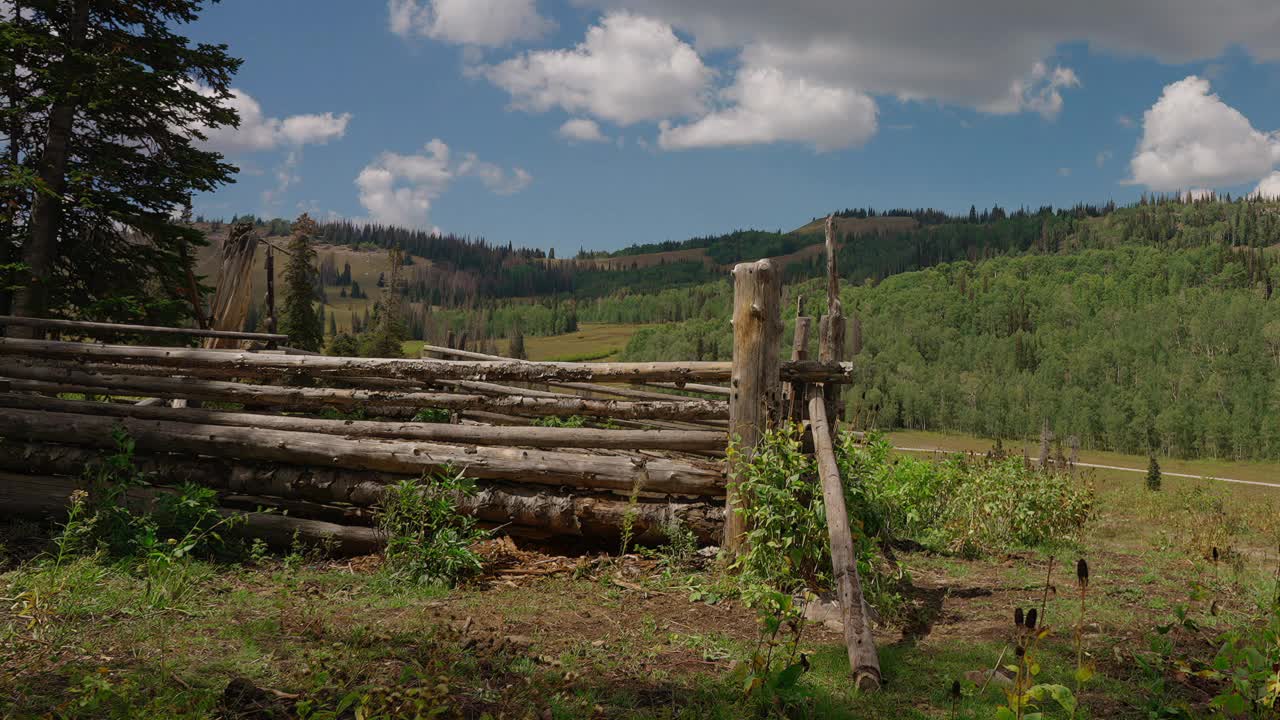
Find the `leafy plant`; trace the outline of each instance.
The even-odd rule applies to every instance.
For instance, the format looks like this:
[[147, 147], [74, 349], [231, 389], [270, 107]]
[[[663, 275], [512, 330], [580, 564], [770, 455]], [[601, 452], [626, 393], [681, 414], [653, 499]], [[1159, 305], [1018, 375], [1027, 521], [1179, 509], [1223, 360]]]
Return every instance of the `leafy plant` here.
[[[764, 712], [775, 712], [783, 716], [801, 704], [805, 695], [797, 686], [801, 676], [811, 668], [808, 658], [799, 648], [805, 627], [804, 603], [797, 603], [790, 593], [770, 591], [757, 596], [757, 610], [760, 633], [749, 661], [739, 667], [738, 671], [745, 696], [756, 701]], [[813, 594], [807, 594], [804, 602], [811, 602], [817, 599]]]
[[453, 585], [479, 572], [482, 568], [481, 559], [470, 547], [487, 535], [477, 527], [473, 518], [462, 513], [459, 508], [459, 498], [474, 495], [475, 483], [460, 471], [447, 470], [433, 476], [425, 475], [420, 481], [406, 480], [390, 486], [385, 491], [379, 511], [379, 527], [387, 536], [385, 555], [388, 568], [393, 575], [419, 583], [443, 583]]
[[412, 419], [413, 422], [427, 423], [446, 423], [450, 422], [451, 414], [449, 410], [441, 408], [427, 407], [419, 409]]
[[586, 420], [581, 416], [574, 415], [565, 418], [550, 416], [539, 418], [533, 421], [532, 425], [544, 427], [581, 428], [586, 426]]

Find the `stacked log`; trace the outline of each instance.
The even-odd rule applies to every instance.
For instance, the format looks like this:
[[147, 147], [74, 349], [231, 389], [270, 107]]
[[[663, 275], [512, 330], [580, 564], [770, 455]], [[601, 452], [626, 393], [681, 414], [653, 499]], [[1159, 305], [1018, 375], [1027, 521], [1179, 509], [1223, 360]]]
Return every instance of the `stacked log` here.
[[[534, 487], [509, 482], [477, 480], [477, 494], [458, 498], [460, 509], [489, 524], [609, 543], [616, 541], [628, 521], [638, 542], [657, 543], [665, 540], [665, 526], [674, 518], [689, 528], [702, 543], [716, 543], [724, 514], [718, 499], [665, 497], [643, 492], [633, 500], [629, 496], [604, 491], [568, 492], [558, 488]], [[419, 476], [329, 469], [268, 462], [249, 462], [224, 458], [180, 456], [161, 452], [142, 452], [133, 457], [137, 470], [161, 487], [190, 481], [219, 491], [222, 503], [252, 510], [259, 506], [287, 510], [290, 516], [325, 521], [341, 526], [370, 524], [387, 485], [405, 480], [420, 480]], [[4, 477], [64, 477], [64, 484], [36, 499], [29, 490], [40, 485], [5, 483], [6, 490], [0, 490], [0, 505], [29, 511], [55, 512], [63, 508], [76, 480], [102, 454], [88, 447], [49, 443], [2, 441], [0, 445], [0, 472], [10, 473]]]

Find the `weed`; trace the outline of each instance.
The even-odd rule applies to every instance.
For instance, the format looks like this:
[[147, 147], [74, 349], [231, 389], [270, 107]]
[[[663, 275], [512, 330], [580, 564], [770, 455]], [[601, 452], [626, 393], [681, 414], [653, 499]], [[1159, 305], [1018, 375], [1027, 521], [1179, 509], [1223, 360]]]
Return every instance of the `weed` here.
[[577, 428], [582, 428], [586, 426], [586, 420], [581, 416], [574, 415], [569, 417], [564, 418], [552, 416], [543, 417], [533, 421], [532, 425], [544, 427]]
[[662, 530], [667, 542], [657, 552], [659, 560], [668, 572], [684, 569], [690, 566], [697, 552], [698, 544], [696, 536], [693, 532], [678, 516], [673, 515], [663, 523]]
[[471, 545], [485, 537], [485, 533], [476, 527], [474, 519], [459, 511], [459, 497], [475, 494], [475, 483], [460, 471], [447, 470], [434, 476], [424, 476], [421, 481], [407, 480], [391, 485], [386, 489], [379, 512], [379, 527], [387, 536], [385, 555], [389, 571], [394, 575], [421, 583], [443, 583], [453, 585], [482, 570], [480, 558], [471, 550]]
[[634, 534], [634, 527], [635, 521], [638, 516], [638, 497], [643, 485], [643, 475], [635, 481], [628, 497], [627, 508], [621, 520], [619, 559], [627, 554]]
[[449, 423], [451, 419], [451, 413], [448, 409], [428, 407], [420, 409], [413, 417], [411, 421], [422, 423]]

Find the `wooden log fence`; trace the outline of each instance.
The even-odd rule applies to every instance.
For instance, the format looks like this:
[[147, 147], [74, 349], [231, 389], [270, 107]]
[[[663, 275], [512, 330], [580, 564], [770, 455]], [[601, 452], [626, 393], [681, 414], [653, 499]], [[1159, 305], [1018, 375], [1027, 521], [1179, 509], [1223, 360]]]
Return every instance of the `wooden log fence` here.
[[67, 413], [161, 421], [171, 420], [183, 423], [248, 427], [287, 431], [320, 433], [349, 438], [384, 438], [472, 445], [548, 448], [589, 448], [593, 449], [699, 451], [723, 450], [726, 441], [724, 432], [673, 430], [601, 430], [554, 427], [495, 427], [446, 424], [337, 420], [199, 409], [183, 409], [54, 399], [33, 395], [0, 393], [0, 408]]
[[249, 405], [300, 408], [335, 408], [353, 410], [368, 406], [503, 411], [522, 415], [567, 417], [577, 415], [631, 419], [708, 420], [726, 417], [729, 411], [725, 403], [703, 400], [648, 401], [598, 400], [569, 396], [498, 396], [449, 393], [415, 392], [261, 385], [202, 379], [99, 374], [93, 371], [108, 369], [101, 366], [91, 366], [91, 371], [76, 370], [74, 365], [40, 365], [0, 361], [0, 375], [10, 380], [14, 388], [29, 391], [97, 394], [120, 393], [149, 394], [206, 401], [244, 403]]
[[326, 434], [168, 421], [156, 421], [67, 413], [9, 409], [0, 415], [0, 437], [112, 448], [112, 430], [121, 426], [142, 450], [177, 451], [222, 457], [404, 474], [415, 474], [462, 469], [471, 477], [550, 485], [629, 491], [639, 486], [651, 491], [687, 495], [717, 495], [723, 492], [723, 474], [717, 464], [613, 454], [597, 455], [505, 447], [456, 445], [395, 440], [366, 440], [341, 438]]
[[55, 319], [0, 315], [0, 326], [11, 326], [72, 331], [88, 335], [134, 334], [156, 336], [209, 338], [285, 343], [289, 339], [287, 335], [272, 333], [263, 333], [193, 328], [183, 328]]
[[[636, 542], [657, 543], [665, 541], [665, 525], [675, 518], [691, 530], [703, 545], [719, 542], [723, 510], [717, 498], [684, 500], [642, 494], [634, 502], [626, 495], [607, 492], [567, 492], [561, 489], [478, 479], [476, 495], [460, 498], [460, 509], [487, 523], [541, 531], [554, 536], [615, 540], [629, 524]], [[294, 465], [143, 452], [134, 456], [134, 464], [155, 482], [166, 486], [192, 481], [219, 491], [222, 504], [234, 503], [246, 507], [284, 507], [301, 517], [351, 524], [369, 523], [389, 484], [420, 476], [303, 467]], [[87, 447], [9, 441], [0, 445], [0, 472], [79, 478], [84, 468], [100, 459], [100, 453]], [[53, 499], [64, 505], [69, 492]], [[305, 504], [285, 505], [284, 498]], [[57, 509], [57, 503], [38, 510]]]

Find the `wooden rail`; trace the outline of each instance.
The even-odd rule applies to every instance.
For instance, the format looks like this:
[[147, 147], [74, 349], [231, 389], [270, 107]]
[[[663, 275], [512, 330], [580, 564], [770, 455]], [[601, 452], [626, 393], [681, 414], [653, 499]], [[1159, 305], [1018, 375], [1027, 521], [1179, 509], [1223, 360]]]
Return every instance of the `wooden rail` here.
[[34, 318], [6, 315], [0, 315], [0, 326], [13, 326], [80, 331], [89, 334], [105, 334], [109, 333], [232, 339], [284, 343], [288, 341], [288, 335], [281, 334], [248, 332], [191, 328], [182, 328], [56, 319], [46, 318]]
[[[118, 345], [104, 345], [70, 342], [1, 338], [0, 356], [22, 356], [83, 363], [113, 363], [123, 365], [145, 365], [179, 369], [183, 375], [202, 377], [231, 377], [262, 378], [310, 376], [320, 378], [387, 377], [426, 381], [441, 379], [532, 382], [565, 381], [601, 381], [608, 382], [657, 381], [684, 382], [704, 380], [728, 381], [733, 373], [733, 362], [658, 362], [580, 363], [514, 361], [460, 361], [272, 355], [247, 352]], [[783, 381], [839, 383], [848, 381], [848, 370], [840, 364], [804, 361], [783, 363], [778, 373]]]
[[250, 427], [278, 430], [321, 433], [350, 438], [377, 438], [415, 440], [472, 445], [497, 445], [546, 448], [644, 449], [686, 451], [724, 450], [726, 442], [725, 433], [712, 431], [632, 430], [599, 430], [580, 428], [540, 427], [496, 427], [443, 424], [337, 420], [199, 409], [185, 409], [53, 399], [40, 396], [0, 393], [0, 408], [20, 409], [214, 425]]

